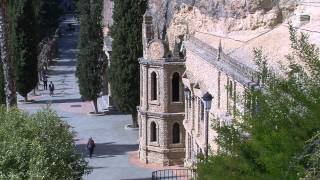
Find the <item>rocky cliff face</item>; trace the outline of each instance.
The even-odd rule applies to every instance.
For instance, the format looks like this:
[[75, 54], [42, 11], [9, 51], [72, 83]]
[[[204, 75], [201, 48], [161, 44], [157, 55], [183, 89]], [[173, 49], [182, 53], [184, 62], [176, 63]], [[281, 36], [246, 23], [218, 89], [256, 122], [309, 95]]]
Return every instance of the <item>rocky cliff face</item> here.
[[223, 34], [235, 31], [252, 30], [263, 28], [271, 28], [282, 22], [286, 18], [296, 9], [296, 0], [149, 0], [149, 6], [154, 18], [155, 26], [155, 31], [160, 39], [165, 39], [166, 36], [176, 36], [187, 32], [192, 34], [196, 31], [209, 32], [223, 33]]

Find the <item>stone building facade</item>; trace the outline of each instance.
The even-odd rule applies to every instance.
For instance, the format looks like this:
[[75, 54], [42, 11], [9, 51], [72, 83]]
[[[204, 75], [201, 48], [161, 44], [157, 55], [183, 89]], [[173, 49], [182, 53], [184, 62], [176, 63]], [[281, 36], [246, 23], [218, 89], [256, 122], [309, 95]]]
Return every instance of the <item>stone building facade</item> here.
[[185, 153], [185, 132], [183, 127], [184, 111], [184, 100], [182, 79], [182, 75], [184, 72], [184, 60], [176, 56], [167, 56], [164, 42], [156, 37], [153, 30], [153, 18], [148, 12], [144, 15], [143, 34], [144, 57], [139, 60], [140, 64], [140, 83], [141, 87], [140, 96], [141, 97], [140, 106], [138, 109], [139, 137], [139, 155], [140, 159], [147, 163], [158, 163], [165, 165], [181, 164], [183, 162]]
[[[236, 61], [224, 53], [221, 46], [221, 41], [218, 49], [213, 48], [204, 42], [194, 37], [190, 37], [187, 41], [184, 42], [186, 50], [186, 70], [183, 77], [183, 83], [185, 87], [186, 96], [185, 101], [185, 112], [184, 127], [186, 131], [186, 143], [185, 166], [192, 166], [196, 161], [199, 154], [205, 155], [218, 153], [220, 149], [214, 142], [217, 135], [212, 127], [215, 125], [222, 126], [220, 125], [232, 124], [234, 120], [239, 120], [239, 115], [243, 113], [245, 109], [245, 102], [243, 98], [246, 91], [259, 87], [257, 78], [254, 70], [241, 63]], [[211, 102], [206, 103], [205, 94], [209, 94], [213, 97]]]
[[[319, 25], [320, 17], [316, 6], [312, 6], [305, 3], [296, 4], [294, 0], [279, 0], [277, 5], [272, 1], [266, 0], [259, 4], [258, 1], [250, 0], [248, 4], [244, 4], [249, 8], [238, 7], [238, 0], [223, 1], [185, 0], [149, 0], [149, 9], [144, 17], [143, 30], [143, 37], [144, 55], [140, 60], [140, 105], [138, 109], [139, 129], [139, 158], [147, 163], [152, 162], [169, 165], [183, 162], [186, 167], [194, 165], [199, 154], [207, 155], [219, 153], [220, 149], [215, 142], [217, 135], [212, 126], [220, 126], [233, 123], [235, 121], [241, 121], [241, 116], [246, 110], [246, 101], [245, 96], [246, 92], [260, 87], [254, 60], [253, 48], [260, 47], [268, 57], [268, 63], [275, 71], [280, 68], [279, 62], [283, 63], [284, 57], [290, 50], [290, 43], [287, 22], [297, 18], [301, 19], [301, 15], [297, 16], [295, 10], [302, 4], [307, 9], [308, 21], [298, 24], [298, 30], [309, 34], [311, 42], [319, 45], [320, 33], [312, 30]], [[172, 102], [173, 93], [172, 89], [175, 73], [179, 74], [179, 102]], [[172, 143], [177, 142], [173, 132], [177, 123], [179, 127], [179, 143]], [[254, 110], [259, 110], [258, 105]]]
[[[138, 107], [139, 135], [139, 155], [140, 159], [147, 163], [158, 163], [163, 165], [182, 164], [186, 166], [190, 166], [194, 164], [199, 154], [212, 154], [217, 152], [219, 148], [215, 145], [214, 141], [215, 133], [211, 127], [214, 120], [230, 124], [235, 117], [234, 112], [244, 108], [237, 97], [242, 95], [246, 88], [251, 88], [256, 85], [253, 80], [254, 70], [242, 64], [237, 62], [223, 52], [221, 45], [216, 49], [195, 37], [187, 35], [176, 37], [170, 50], [170, 44], [164, 40], [158, 39], [162, 37], [156, 33], [156, 30], [151, 13], [148, 10], [144, 16], [143, 29], [143, 38], [144, 56], [139, 60], [140, 64], [140, 106]], [[205, 102], [205, 94], [213, 96], [213, 100], [211, 104]], [[210, 109], [207, 108], [211, 105]]]

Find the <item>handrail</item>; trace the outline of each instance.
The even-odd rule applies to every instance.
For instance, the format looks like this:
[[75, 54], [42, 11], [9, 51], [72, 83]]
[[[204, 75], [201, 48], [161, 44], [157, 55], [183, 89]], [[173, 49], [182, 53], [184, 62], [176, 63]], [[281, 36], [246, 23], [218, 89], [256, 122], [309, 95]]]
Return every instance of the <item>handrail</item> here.
[[195, 170], [191, 169], [165, 169], [163, 170], [159, 170], [152, 172], [152, 180], [196, 180], [197, 178]]

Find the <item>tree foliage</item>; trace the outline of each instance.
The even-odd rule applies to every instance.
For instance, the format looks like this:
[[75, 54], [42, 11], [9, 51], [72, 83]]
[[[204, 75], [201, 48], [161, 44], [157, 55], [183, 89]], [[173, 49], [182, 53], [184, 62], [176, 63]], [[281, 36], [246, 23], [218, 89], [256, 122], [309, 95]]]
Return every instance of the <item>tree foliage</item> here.
[[[309, 172], [310, 162], [315, 162], [313, 157], [318, 157], [317, 168], [319, 168], [319, 154], [315, 156], [310, 156], [303, 161], [298, 159], [304, 151], [306, 141], [313, 137], [320, 127], [320, 115], [319, 111], [320, 107], [320, 80], [319, 76], [320, 70], [320, 60], [319, 49], [309, 43], [307, 35], [303, 34], [297, 35], [296, 30], [290, 26], [290, 37], [292, 44], [293, 53], [287, 57], [290, 63], [288, 67], [284, 69], [285, 74], [285, 78], [276, 75], [269, 69], [261, 50], [255, 50], [257, 64], [259, 67], [259, 75], [262, 80], [263, 85], [260, 91], [253, 91], [246, 93], [247, 100], [249, 99], [247, 106], [247, 113], [244, 113], [242, 122], [236, 122], [232, 125], [228, 126], [216, 126], [215, 128], [218, 133], [217, 143], [220, 147], [220, 151], [218, 155], [210, 157], [207, 161], [203, 160], [198, 165], [199, 179], [297, 179], [307, 176]], [[315, 179], [320, 178], [318, 173]]]
[[0, 63], [0, 104], [2, 104], [2, 105], [6, 103], [5, 97], [5, 93], [4, 88], [5, 90], [4, 83], [5, 83], [4, 79], [3, 68], [2, 63]]
[[36, 26], [36, 22], [32, 0], [13, 0], [9, 2], [10, 24], [10, 46], [12, 54], [12, 57], [16, 67], [16, 80], [17, 92], [21, 95], [27, 99], [27, 94], [33, 89], [34, 89], [38, 81], [37, 64], [38, 66], [37, 57], [37, 47], [38, 43], [37, 39], [35, 35], [37, 32]]
[[37, 26], [37, 30], [38, 50], [38, 70], [41, 78], [48, 66], [52, 59], [56, 57], [57, 49], [57, 38], [61, 29], [58, 28], [59, 24], [59, 19], [63, 12], [60, 7], [61, 0], [54, 0], [50, 1], [44, 0], [33, 0], [33, 4], [35, 12]]
[[132, 113], [134, 122], [132, 123], [137, 126], [136, 119], [136, 107], [139, 103], [139, 65], [138, 58], [143, 57], [142, 38], [142, 29], [143, 15], [146, 10], [147, 4], [147, 0], [124, 0], [126, 1], [116, 0], [114, 3], [113, 19], [114, 23], [111, 28], [111, 37], [113, 38], [112, 47], [112, 54], [110, 68], [108, 77], [110, 77], [112, 95], [116, 105], [120, 111]]
[[12, 107], [16, 106], [17, 104], [16, 90], [15, 81], [14, 65], [12, 59], [10, 55], [9, 38], [9, 31], [7, 21], [8, 23], [8, 18], [7, 1], [1, 1], [0, 12], [0, 43], [1, 59], [3, 70], [5, 89], [5, 93], [6, 105], [8, 110]]
[[77, 68], [77, 76], [79, 80], [79, 87], [81, 96], [86, 100], [93, 101], [95, 108], [96, 113], [98, 112], [97, 107], [97, 98], [99, 97], [102, 87], [102, 76], [105, 64], [105, 57], [103, 51], [103, 43], [102, 20], [102, 9], [103, 7], [102, 0], [89, 1], [87, 0], [79, 0], [77, 6], [78, 10], [80, 13], [80, 34], [78, 46], [79, 48]]
[[320, 178], [320, 130], [316, 135], [309, 140], [308, 140], [307, 144], [306, 144], [303, 152], [297, 159], [299, 163], [304, 164], [304, 174], [302, 174], [301, 179], [306, 180], [315, 180]]
[[80, 179], [84, 174], [89, 173], [87, 162], [76, 152], [72, 133], [70, 132], [67, 124], [60, 120], [57, 114], [51, 111], [44, 111], [29, 115], [18, 110], [10, 110], [8, 113], [2, 106], [0, 109], [0, 179], [37, 179], [42, 180], [50, 179], [54, 180], [69, 179]]
[[58, 26], [59, 24], [59, 19], [63, 11], [59, 8], [60, 0], [49, 0], [51, 1], [45, 0], [33, 0], [33, 4], [37, 21], [38, 38], [39, 42], [44, 38], [53, 34]]

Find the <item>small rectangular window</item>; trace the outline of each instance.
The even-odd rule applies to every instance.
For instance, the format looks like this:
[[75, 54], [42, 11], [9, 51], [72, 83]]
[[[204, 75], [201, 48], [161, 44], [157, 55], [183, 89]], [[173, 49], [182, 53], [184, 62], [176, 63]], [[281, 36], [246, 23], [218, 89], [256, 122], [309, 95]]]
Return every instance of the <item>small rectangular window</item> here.
[[226, 104], [227, 102], [226, 106], [227, 104], [227, 110], [229, 113], [229, 97], [230, 99], [229, 90], [229, 77], [227, 77], [227, 80], [226, 93], [227, 96], [226, 101], [227, 99]]
[[233, 93], [233, 112], [234, 116], [235, 116], [237, 112], [236, 111], [237, 106], [236, 108], [237, 101], [236, 103], [237, 99], [237, 96], [236, 98], [237, 94], [236, 92], [237, 84], [238, 83], [234, 82]]
[[201, 119], [203, 122], [204, 118], [204, 103], [201, 99], [200, 102], [200, 106], [201, 104], [200, 109], [201, 113], [200, 111], [201, 115]]
[[218, 75], [218, 101], [217, 99], [218, 103], [218, 108], [220, 108], [220, 104], [221, 92], [221, 81], [220, 83], [221, 79], [221, 73], [219, 70]]
[[229, 90], [229, 97], [232, 98], [233, 96], [233, 84], [232, 80], [230, 80], [228, 88]]

